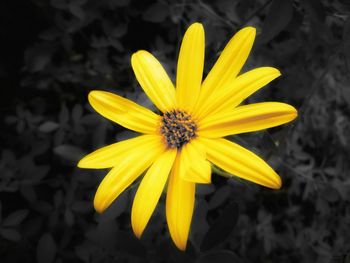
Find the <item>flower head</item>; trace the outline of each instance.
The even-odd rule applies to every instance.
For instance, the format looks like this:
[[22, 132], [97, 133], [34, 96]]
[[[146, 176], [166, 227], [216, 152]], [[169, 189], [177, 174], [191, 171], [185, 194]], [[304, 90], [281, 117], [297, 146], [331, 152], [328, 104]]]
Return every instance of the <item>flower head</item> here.
[[193, 23], [186, 32], [181, 47], [177, 66], [176, 89], [162, 66], [154, 56], [146, 51], [139, 51], [132, 55], [131, 62], [136, 77], [144, 91], [162, 114], [159, 115], [127, 99], [105, 91], [92, 91], [89, 95], [89, 102], [95, 110], [105, 117], [127, 128], [143, 134], [135, 138], [119, 142], [99, 149], [80, 160], [78, 166], [84, 168], [112, 168], [99, 186], [93, 204], [98, 212], [102, 212], [131, 184], [146, 170], [133, 201], [131, 217], [132, 226], [136, 236], [141, 236], [153, 212], [167, 182], [166, 217], [171, 237], [178, 248], [184, 251], [186, 247], [195, 201], [195, 183], [211, 183], [211, 163], [231, 174], [270, 188], [277, 189], [281, 187], [281, 179], [270, 166], [254, 153], [222, 137], [231, 135], [260, 130], [284, 124], [294, 119], [297, 115], [296, 109], [287, 104], [276, 102], [265, 102], [239, 106], [249, 96], [280, 75], [277, 69], [270, 67], [261, 67], [238, 75], [250, 52], [255, 38], [255, 29], [251, 27], [243, 28], [230, 40], [206, 78], [202, 82], [205, 43], [203, 26], [199, 23]]

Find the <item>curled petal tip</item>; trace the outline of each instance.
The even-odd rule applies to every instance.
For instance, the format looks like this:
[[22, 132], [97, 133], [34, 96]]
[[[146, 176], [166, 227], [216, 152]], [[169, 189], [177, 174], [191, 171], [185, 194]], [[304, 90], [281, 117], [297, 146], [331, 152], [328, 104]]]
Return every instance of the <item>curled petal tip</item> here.
[[264, 186], [268, 187], [269, 188], [278, 190], [279, 189], [282, 187], [282, 181], [280, 176], [271, 168], [270, 173], [265, 175], [265, 179], [266, 177], [268, 180]]
[[186, 243], [182, 244], [181, 242], [181, 244], [177, 243], [175, 243], [176, 246], [179, 250], [184, 251], [186, 250], [186, 246], [187, 244]]
[[133, 230], [134, 234], [137, 239], [141, 239], [142, 233], [142, 232], [137, 231], [133, 226]]
[[94, 90], [90, 91], [88, 95], [88, 99], [95, 97], [96, 97], [96, 95], [100, 94], [98, 93], [102, 93], [105, 91], [97, 90]]
[[290, 117], [291, 116], [289, 121], [291, 121], [298, 117], [298, 112], [296, 108], [288, 104], [287, 104], [289, 107], [288, 111], [289, 110]]
[[143, 235], [143, 231], [145, 227], [145, 225], [142, 230], [142, 225], [141, 227], [140, 222], [137, 222], [135, 218], [134, 219], [133, 214], [131, 220], [132, 229], [134, 234], [137, 239], [141, 239], [142, 233]]
[[82, 168], [84, 168], [84, 160], [83, 162], [84, 159], [85, 158], [81, 159], [77, 164], [77, 167]]
[[92, 161], [91, 163], [91, 158], [89, 158], [89, 155], [84, 156], [86, 157], [81, 158], [77, 164], [77, 167], [82, 168], [90, 169], [94, 167]]
[[95, 210], [98, 214], [102, 214], [104, 211], [104, 209], [96, 208], [98, 207], [94, 206]]
[[95, 197], [94, 202], [94, 207], [96, 212], [100, 214], [101, 214], [105, 211], [107, 207], [106, 208], [104, 204], [102, 204], [102, 202]]
[[275, 183], [272, 187], [272, 189], [276, 189], [277, 190], [281, 188], [282, 187], [282, 183], [281, 178], [277, 175], [276, 181], [273, 183]]
[[136, 57], [139, 55], [146, 55], [150, 53], [145, 50], [139, 50], [137, 51], [132, 54], [131, 59], [132, 61], [138, 58]]
[[281, 76], [282, 74], [280, 70], [276, 68], [273, 69], [275, 69], [275, 73], [277, 77]]
[[202, 23], [198, 22], [194, 22], [194, 23], [190, 25], [190, 27], [194, 27], [194, 26], [198, 27], [202, 27], [203, 29], [203, 27]]
[[253, 35], [251, 36], [255, 36], [256, 34], [256, 28], [251, 26], [248, 26], [240, 30], [247, 32], [246, 33]]
[[199, 32], [202, 34], [204, 34], [204, 28], [202, 24], [198, 22], [196, 22], [192, 24], [191, 23], [190, 28], [189, 26], [186, 32], [194, 31]]
[[93, 103], [100, 98], [99, 97], [99, 96], [104, 94], [106, 92], [98, 90], [97, 90], [93, 90], [89, 92], [88, 96], [88, 100], [91, 106], [95, 105]]

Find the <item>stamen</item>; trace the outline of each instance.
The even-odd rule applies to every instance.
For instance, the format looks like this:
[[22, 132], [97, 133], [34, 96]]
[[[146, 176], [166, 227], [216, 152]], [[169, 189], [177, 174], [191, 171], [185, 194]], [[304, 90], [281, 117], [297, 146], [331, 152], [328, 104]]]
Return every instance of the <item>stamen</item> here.
[[190, 114], [184, 111], [180, 110], [174, 110], [164, 113], [161, 122], [161, 126], [160, 131], [164, 138], [166, 143], [169, 148], [180, 148], [187, 143], [192, 139], [196, 137], [196, 134], [195, 134], [197, 127]]

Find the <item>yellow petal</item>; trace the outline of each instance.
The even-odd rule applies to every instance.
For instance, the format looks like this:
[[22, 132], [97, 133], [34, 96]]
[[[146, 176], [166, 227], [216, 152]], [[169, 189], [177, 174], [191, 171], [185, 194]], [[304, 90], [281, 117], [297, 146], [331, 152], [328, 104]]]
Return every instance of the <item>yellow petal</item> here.
[[173, 149], [165, 152], [156, 160], [147, 172], [141, 182], [134, 199], [131, 216], [131, 220], [134, 233], [139, 238], [140, 238], [158, 202], [161, 195], [166, 182], [168, 178], [169, 173], [173, 165], [176, 156], [177, 150]]
[[180, 159], [178, 155], [175, 161], [171, 174], [169, 181], [167, 193], [166, 204], [166, 216], [170, 234], [176, 246], [181, 250], [185, 250], [186, 248], [189, 232], [193, 213], [195, 197], [195, 183], [189, 182], [181, 179], [179, 171], [180, 165]]
[[206, 161], [206, 157], [204, 147], [203, 148], [197, 140], [193, 140], [184, 146], [181, 150], [181, 164], [180, 175], [182, 179], [192, 182], [197, 183], [202, 183], [206, 184], [211, 183], [211, 167], [210, 162]]
[[129, 129], [139, 132], [143, 133], [150, 134], [156, 133], [157, 127], [159, 126], [160, 116], [145, 108], [129, 100], [109, 92], [101, 91], [91, 91], [88, 96], [91, 106], [99, 113], [103, 116]]
[[146, 51], [141, 50], [132, 55], [131, 61], [134, 72], [138, 81], [145, 92], [155, 105], [163, 112], [169, 111], [175, 107], [175, 89], [172, 82], [164, 69], [161, 64], [153, 55]]
[[102, 181], [99, 186], [95, 195], [94, 202], [94, 206], [96, 210], [101, 213], [133, 182], [138, 176], [150, 166], [155, 159], [165, 151], [165, 148], [162, 142], [159, 142], [150, 147], [144, 148], [139, 148], [133, 149], [134, 151], [130, 152], [119, 164], [110, 171]]
[[216, 138], [223, 137], [230, 135], [261, 130], [277, 126], [291, 121], [297, 117], [297, 112], [295, 108], [288, 104], [276, 102], [264, 102], [262, 103], [258, 103], [241, 106], [226, 112], [220, 112], [214, 115], [211, 115], [198, 123], [198, 128], [197, 135], [209, 138]]
[[281, 188], [281, 179], [271, 167], [262, 159], [250, 151], [236, 144], [225, 139], [214, 139], [200, 138], [201, 143], [206, 147], [207, 156], [208, 160], [222, 169], [234, 175], [244, 179], [270, 188], [277, 189]]
[[244, 100], [258, 90], [266, 85], [273, 80], [281, 75], [278, 69], [271, 67], [260, 67], [247, 72], [239, 76], [235, 80], [226, 83], [226, 85], [221, 88], [221, 90], [211, 95], [211, 99], [207, 101], [204, 105], [201, 105], [197, 112], [197, 116], [200, 118], [217, 113], [221, 111], [225, 111], [233, 108], [237, 106]]
[[180, 50], [177, 68], [176, 91], [176, 96], [178, 105], [180, 108], [191, 112], [198, 98], [199, 93], [202, 79], [204, 60], [205, 41], [204, 32], [203, 26], [199, 23], [194, 23], [189, 27], [184, 36]]
[[137, 149], [138, 151], [142, 151], [147, 152], [148, 149], [155, 146], [160, 144], [158, 143], [163, 139], [159, 136], [155, 135], [143, 135], [137, 137], [119, 142], [106, 146], [95, 151], [87, 155], [78, 162], [78, 167], [83, 168], [91, 168], [95, 169], [108, 168], [116, 166], [121, 162], [128, 156]]
[[210, 96], [216, 92], [220, 92], [221, 88], [225, 83], [230, 82], [238, 75], [246, 60], [247, 59], [253, 45], [256, 33], [256, 29], [252, 27], [245, 27], [235, 34], [228, 43], [222, 52], [219, 58], [203, 82], [199, 100], [197, 105], [200, 107], [205, 104], [206, 101], [210, 101]]

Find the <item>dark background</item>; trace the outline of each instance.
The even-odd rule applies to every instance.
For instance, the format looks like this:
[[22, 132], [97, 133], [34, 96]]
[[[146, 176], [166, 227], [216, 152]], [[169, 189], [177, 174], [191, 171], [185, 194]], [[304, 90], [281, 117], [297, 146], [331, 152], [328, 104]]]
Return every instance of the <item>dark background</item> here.
[[[350, 17], [350, 0], [228, 0], [210, 1], [170, 0], [148, 1], [124, 0], [35, 0], [19, 1], [1, 0], [0, 5], [0, 76], [1, 80], [0, 181], [0, 262], [198, 262], [202, 263], [251, 262], [322, 262], [350, 263], [350, 258], [350, 147]], [[151, 105], [137, 84], [130, 65], [130, 55], [141, 48], [156, 54], [174, 80], [176, 61], [180, 42], [187, 27], [194, 21], [202, 22], [206, 32], [206, 54], [205, 73], [210, 69], [222, 49], [233, 34], [246, 25], [256, 26], [258, 35], [253, 50], [243, 71], [260, 66], [274, 66], [281, 70], [283, 76], [250, 98], [247, 102], [264, 101], [278, 101], [290, 103], [299, 109], [299, 116], [295, 123], [261, 132], [231, 138], [257, 153], [270, 163], [282, 177], [283, 187], [279, 190], [271, 190], [236, 178], [226, 179], [213, 174], [213, 185], [198, 187], [195, 210], [187, 253], [179, 252], [172, 243], [165, 222], [164, 195], [140, 242], [134, 237], [130, 224], [130, 210], [137, 184], [128, 190], [101, 216], [94, 212], [92, 202], [96, 188], [107, 171], [77, 169], [76, 162], [85, 154], [105, 145], [133, 136], [131, 132], [106, 120], [95, 113], [87, 103], [87, 93], [94, 88], [115, 92], [147, 106]]]

